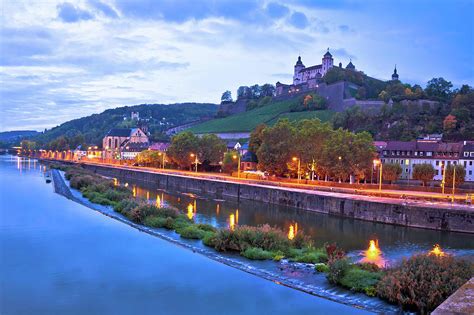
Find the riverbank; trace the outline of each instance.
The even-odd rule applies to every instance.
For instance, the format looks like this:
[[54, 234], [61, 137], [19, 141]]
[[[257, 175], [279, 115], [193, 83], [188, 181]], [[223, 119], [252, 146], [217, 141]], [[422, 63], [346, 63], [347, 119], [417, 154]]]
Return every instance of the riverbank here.
[[80, 192], [70, 189], [63, 175], [57, 170], [52, 171], [55, 191], [65, 197], [128, 225], [143, 232], [156, 236], [200, 254], [219, 262], [273, 282], [282, 285], [336, 302], [370, 311], [392, 313], [398, 311], [398, 307], [390, 305], [377, 298], [371, 298], [359, 293], [355, 293], [329, 285], [324, 274], [315, 274], [313, 264], [293, 263], [283, 260], [277, 263], [270, 261], [263, 262], [259, 261], [249, 261], [236, 255], [219, 253], [202, 245], [201, 241], [183, 240], [177, 233], [161, 229], [151, 228], [131, 221], [122, 215], [115, 212], [109, 207], [96, 204], [82, 197]]
[[[80, 190], [83, 196], [95, 203], [113, 206], [113, 210], [124, 215], [135, 223], [173, 230], [182, 238], [203, 239], [203, 244], [220, 252], [225, 251], [236, 252], [245, 257], [260, 260], [276, 260], [279, 264], [286, 256], [287, 263], [293, 260], [315, 263], [316, 271], [326, 274], [329, 281], [357, 292], [363, 292], [370, 296], [379, 296], [392, 302], [400, 303], [409, 309], [427, 311], [433, 309], [456, 288], [460, 286], [472, 276], [472, 264], [446, 255], [438, 249], [430, 253], [412, 256], [400, 265], [382, 271], [374, 262], [353, 263], [336, 245], [326, 244], [324, 249], [313, 248], [313, 243], [302, 234], [289, 233], [288, 237], [279, 230], [264, 225], [259, 227], [237, 226], [224, 229], [217, 229], [205, 224], [196, 224], [193, 219], [192, 210], [188, 210], [188, 217], [175, 209], [163, 206], [157, 202], [156, 206], [150, 204], [148, 199], [137, 200], [135, 186], [131, 189], [117, 185], [117, 180], [108, 180], [83, 169], [68, 167], [65, 175], [70, 181], [70, 186]], [[368, 257], [378, 257], [380, 252], [372, 240]], [[423, 275], [425, 268], [435, 277], [427, 278]], [[404, 291], [414, 288], [415, 292], [405, 297]], [[414, 275], [409, 271], [414, 269], [423, 274]], [[445, 286], [436, 285], [439, 281], [448, 282]], [[401, 276], [402, 286], [396, 283]], [[427, 284], [432, 292], [425, 292]], [[267, 269], [255, 268], [266, 272]]]
[[219, 179], [199, 178], [174, 174], [162, 173], [145, 170], [113, 166], [82, 163], [82, 166], [96, 173], [110, 177], [116, 177], [153, 183], [159, 187], [165, 189], [171, 188], [186, 191], [198, 192], [202, 194], [213, 194], [217, 198], [230, 197], [283, 205], [326, 214], [362, 220], [403, 226], [455, 232], [474, 233], [474, 206], [451, 205], [428, 202], [423, 203], [411, 202], [401, 199], [391, 199], [367, 196], [292, 188], [268, 186], [259, 184], [224, 181]]

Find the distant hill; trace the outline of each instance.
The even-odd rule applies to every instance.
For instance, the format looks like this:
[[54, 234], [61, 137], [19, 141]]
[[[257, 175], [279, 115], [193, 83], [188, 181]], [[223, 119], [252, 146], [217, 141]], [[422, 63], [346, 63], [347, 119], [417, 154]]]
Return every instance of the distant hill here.
[[20, 141], [25, 138], [33, 137], [41, 133], [38, 132], [33, 130], [20, 130], [18, 131], [14, 131], [0, 132], [0, 142], [7, 143], [15, 143]]
[[130, 119], [132, 112], [139, 112], [140, 119], [148, 120], [149, 130], [155, 138], [163, 137], [163, 132], [167, 129], [176, 126], [207, 118], [212, 117], [216, 114], [218, 106], [216, 104], [204, 103], [182, 103], [178, 104], [163, 105], [161, 104], [146, 104], [109, 109], [99, 114], [95, 114], [82, 118], [71, 120], [31, 138], [33, 140], [41, 144], [45, 144], [59, 137], [63, 136], [71, 138], [80, 135], [84, 137], [85, 143], [90, 144], [97, 144], [101, 143], [102, 139], [109, 129], [116, 127], [128, 128], [136, 126], [136, 121]]
[[292, 112], [291, 110], [295, 107], [295, 103], [300, 101], [297, 97], [287, 100], [273, 101], [264, 106], [241, 113], [222, 118], [215, 119], [193, 126], [189, 130], [195, 133], [220, 133], [243, 132], [250, 132], [258, 125], [262, 123], [271, 125], [275, 123], [281, 118], [286, 118], [290, 120], [297, 120], [317, 118], [324, 122], [330, 120], [334, 114], [334, 112], [330, 110], [322, 110], [306, 111]]

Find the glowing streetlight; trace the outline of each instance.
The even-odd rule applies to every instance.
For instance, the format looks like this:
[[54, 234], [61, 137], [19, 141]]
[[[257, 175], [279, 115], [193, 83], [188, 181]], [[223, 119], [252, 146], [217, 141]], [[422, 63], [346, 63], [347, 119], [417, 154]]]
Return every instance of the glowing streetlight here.
[[240, 178], [241, 161], [241, 159], [240, 154], [236, 154], [238, 155], [233, 155], [232, 158], [235, 159], [233, 160], [238, 159], [238, 178]]
[[166, 168], [165, 167], [165, 153], [159, 152], [158, 155], [161, 156], [162, 156], [162, 169]]
[[297, 170], [298, 178], [298, 183], [300, 183], [301, 175], [300, 171], [301, 163], [300, 159], [296, 157], [293, 157], [292, 160], [296, 162], [297, 160], [298, 162], [298, 166]]
[[380, 160], [373, 160], [374, 166], [380, 165], [379, 184], [379, 191], [383, 190], [382, 189], [382, 182], [383, 166], [383, 162], [382, 164]]
[[442, 181], [441, 183], [442, 191], [443, 196], [445, 192], [445, 186], [446, 182], [445, 184], [446, 167], [446, 163], [441, 162], [440, 167], [441, 165], [442, 177]]
[[195, 162], [195, 171], [197, 174], [198, 166], [198, 158], [196, 154], [192, 153], [191, 152], [190, 157], [194, 157], [195, 159], [194, 164]]

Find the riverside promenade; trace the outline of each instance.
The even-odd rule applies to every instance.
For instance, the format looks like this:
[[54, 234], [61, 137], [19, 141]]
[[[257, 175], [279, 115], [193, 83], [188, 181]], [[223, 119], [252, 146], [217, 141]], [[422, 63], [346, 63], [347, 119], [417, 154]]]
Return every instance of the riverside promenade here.
[[375, 222], [439, 230], [474, 233], [474, 207], [471, 205], [432, 200], [426, 197], [420, 198], [400, 198], [404, 192], [399, 191], [397, 195], [389, 194], [376, 195], [358, 191], [352, 193], [346, 188], [340, 188], [316, 187], [308, 185], [258, 180], [240, 179], [226, 175], [139, 167], [98, 163], [65, 161], [71, 164], [79, 164], [86, 168], [106, 176], [152, 183], [159, 188], [198, 192], [206, 194], [214, 194], [218, 198], [231, 197], [289, 206], [312, 211]]

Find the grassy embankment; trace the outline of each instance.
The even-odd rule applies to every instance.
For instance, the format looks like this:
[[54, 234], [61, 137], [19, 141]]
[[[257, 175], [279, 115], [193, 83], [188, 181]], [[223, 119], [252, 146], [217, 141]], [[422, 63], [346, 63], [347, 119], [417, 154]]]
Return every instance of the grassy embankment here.
[[335, 113], [330, 110], [321, 110], [297, 112], [290, 112], [291, 108], [295, 105], [295, 102], [300, 102], [300, 98], [295, 98], [288, 100], [271, 102], [265, 106], [223, 118], [214, 119], [192, 127], [189, 130], [195, 133], [200, 133], [219, 132], [223, 133], [240, 132], [251, 132], [258, 125], [264, 123], [270, 125], [274, 124], [281, 118], [286, 118], [292, 121], [306, 119], [318, 118], [323, 122], [329, 121]]
[[412, 311], [427, 313], [435, 308], [464, 283], [474, 275], [474, 264], [450, 256], [418, 255], [404, 261], [401, 265], [386, 269], [381, 269], [372, 263], [352, 263], [346, 256], [344, 252], [333, 244], [327, 244], [317, 249], [310, 239], [299, 231], [291, 240], [282, 230], [266, 225], [257, 227], [245, 226], [236, 226], [232, 229], [217, 229], [207, 224], [198, 224], [176, 208], [155, 206], [147, 201], [134, 198], [129, 188], [114, 185], [114, 181], [104, 178], [78, 167], [61, 167], [66, 173], [66, 177], [70, 182], [71, 187], [80, 190], [84, 196], [92, 202], [113, 207], [115, 211], [122, 214], [134, 222], [148, 226], [176, 231], [182, 238], [202, 240], [203, 244], [219, 251], [229, 251], [238, 252], [246, 258], [256, 260], [273, 260], [278, 261], [284, 258], [297, 262], [314, 263], [316, 271], [325, 273], [328, 281], [356, 292], [362, 292], [370, 296], [377, 296]]

